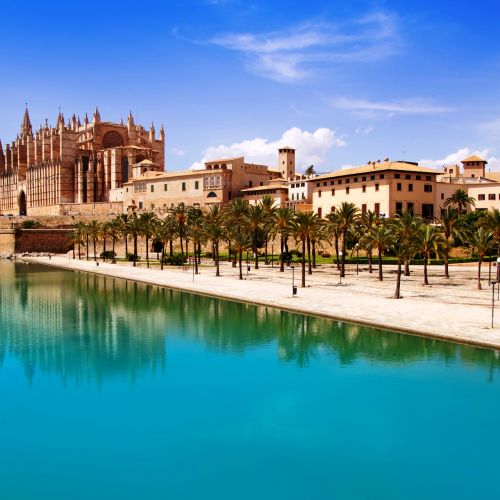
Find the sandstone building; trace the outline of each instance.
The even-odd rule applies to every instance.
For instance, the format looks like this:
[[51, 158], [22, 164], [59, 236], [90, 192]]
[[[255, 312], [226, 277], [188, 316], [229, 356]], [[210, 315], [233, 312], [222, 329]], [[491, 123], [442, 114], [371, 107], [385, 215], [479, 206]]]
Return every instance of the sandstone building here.
[[162, 126], [157, 139], [153, 124], [147, 131], [142, 125], [135, 125], [133, 115], [129, 114], [126, 124], [102, 121], [97, 107], [90, 121], [86, 114], [83, 123], [75, 115], [65, 124], [63, 114], [59, 113], [55, 127], [49, 126], [47, 122], [34, 133], [27, 108], [16, 141], [6, 145], [5, 152], [0, 144], [0, 213], [26, 215], [56, 215], [74, 212], [81, 213], [88, 209], [95, 213], [100, 203], [105, 211], [109, 211], [114, 200], [116, 211], [121, 212], [121, 201], [112, 195], [135, 175], [141, 174], [141, 162], [147, 161], [147, 170], [163, 172], [164, 168], [164, 146], [165, 134]]

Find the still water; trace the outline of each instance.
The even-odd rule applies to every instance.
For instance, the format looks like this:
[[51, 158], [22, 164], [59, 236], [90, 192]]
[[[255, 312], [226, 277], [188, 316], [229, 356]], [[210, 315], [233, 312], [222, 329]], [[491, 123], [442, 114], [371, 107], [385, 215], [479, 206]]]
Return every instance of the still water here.
[[0, 499], [327, 499], [500, 498], [500, 485], [497, 480], [500, 461], [500, 360], [497, 352], [388, 332], [365, 327], [187, 294], [120, 280], [58, 270], [32, 264], [0, 263]]

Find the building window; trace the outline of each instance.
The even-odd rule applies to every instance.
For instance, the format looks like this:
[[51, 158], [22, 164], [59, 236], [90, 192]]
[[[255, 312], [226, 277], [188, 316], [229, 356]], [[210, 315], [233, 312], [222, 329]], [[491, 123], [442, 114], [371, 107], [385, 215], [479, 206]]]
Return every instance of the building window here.
[[348, 187], [346, 187], [346, 194], [347, 196], [350, 192], [350, 188]]
[[186, 183], [184, 182], [182, 182], [182, 191], [186, 191]]
[[366, 204], [362, 204], [362, 213], [366, 213], [367, 209], [367, 205]]
[[375, 191], [379, 191], [379, 184], [375, 184]]
[[252, 188], [253, 186], [253, 181], [250, 180], [249, 183], [249, 187]]
[[407, 211], [412, 214], [414, 213], [414, 203], [410, 202], [408, 202], [407, 205]]
[[338, 180], [338, 183], [339, 185], [342, 184], [342, 179]]
[[416, 175], [416, 180], [421, 180], [421, 176], [420, 175]]
[[371, 175], [370, 178], [370, 180], [375, 180], [375, 175]]
[[396, 179], [400, 179], [400, 174], [398, 173], [396, 173], [395, 176]]
[[154, 192], [154, 185], [151, 185], [150, 187], [150, 191], [153, 192]]
[[328, 184], [329, 183], [325, 181], [324, 183], [323, 181], [323, 186], [327, 186]]
[[153, 203], [151, 203], [151, 210], [154, 210], [155, 206], [155, 204]]
[[488, 200], [494, 200], [496, 199], [496, 195], [493, 193], [489, 194], [488, 195]]
[[319, 191], [318, 192], [318, 197], [321, 197], [321, 192], [322, 194], [321, 190]]
[[378, 217], [380, 214], [380, 203], [375, 203], [374, 208], [375, 213]]
[[230, 191], [228, 191], [228, 200], [231, 200], [232, 198], [232, 192]]
[[127, 193], [129, 190], [127, 186], [126, 191]]
[[350, 179], [346, 179], [345, 182], [346, 183], [350, 183]]
[[332, 196], [335, 196], [335, 189], [332, 189], [331, 192]]
[[362, 192], [365, 193], [366, 191], [366, 185], [363, 185], [362, 188]]
[[294, 193], [292, 193], [291, 196], [291, 200], [294, 201]]
[[444, 198], [444, 193], [441, 193], [441, 200], [445, 199]]
[[402, 185], [401, 183], [397, 183], [397, 191], [401, 191], [402, 189]]
[[164, 191], [166, 192], [168, 188], [167, 189], [167, 184], [164, 184]]
[[362, 182], [365, 182], [366, 180], [366, 176], [363, 176], [362, 178]]
[[485, 199], [485, 194], [479, 194], [478, 196], [478, 200], [480, 201], [484, 201]]
[[385, 174], [380, 174], [379, 178], [382, 179], [386, 178], [385, 177]]
[[261, 186], [263, 186], [263, 182], [261, 180], [260, 185]]
[[318, 217], [321, 218], [322, 216], [322, 209], [320, 206], [317, 211]]
[[425, 218], [433, 218], [434, 216], [434, 211], [433, 204], [422, 204], [422, 216]]
[[396, 214], [400, 216], [403, 210], [403, 206], [402, 202], [396, 202]]
[[354, 182], [358, 182], [358, 178], [356, 176], [354, 179]]
[[424, 192], [430, 193], [431, 191], [432, 193], [432, 185], [428, 184], [425, 184], [424, 187]]
[[409, 192], [413, 192], [413, 184], [409, 183], [411, 184], [408, 184], [408, 190]]
[[411, 179], [411, 175], [407, 174], [405, 175], [405, 179]]
[[[305, 183], [301, 183], [300, 185], [301, 187], [305, 187]], [[332, 182], [333, 184], [333, 181]]]
[[474, 179], [475, 175], [474, 172], [473, 174], [472, 172], [471, 177], [473, 177]]
[[425, 180], [427, 181], [431, 181], [432, 179], [433, 178], [429, 175], [427, 175]]
[[143, 207], [143, 202], [141, 201], [139, 201], [138, 206], [139, 209], [142, 209]]
[[318, 181], [316, 184], [316, 187], [320, 187], [320, 183]]
[[331, 206], [330, 212], [332, 213], [335, 212], [335, 206]]
[[199, 181], [195, 181], [195, 189], [198, 190], [199, 188]]

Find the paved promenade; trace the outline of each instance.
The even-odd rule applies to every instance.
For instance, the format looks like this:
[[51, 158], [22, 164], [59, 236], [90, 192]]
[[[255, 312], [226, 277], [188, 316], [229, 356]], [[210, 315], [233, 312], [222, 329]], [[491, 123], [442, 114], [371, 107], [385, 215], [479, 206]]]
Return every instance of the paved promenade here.
[[[442, 278], [443, 270], [438, 266], [430, 268], [430, 286], [422, 285], [422, 269], [418, 266], [413, 267], [411, 276], [402, 278], [402, 300], [392, 299], [396, 279], [394, 266], [384, 267], [384, 281], [379, 283], [375, 268], [373, 275], [367, 272], [366, 266], [360, 267], [360, 274], [356, 275], [355, 266], [349, 266], [346, 277], [340, 285], [338, 272], [334, 266], [323, 266], [307, 277], [307, 288], [298, 288], [297, 296], [292, 296], [292, 270], [288, 269], [282, 274], [277, 267], [262, 266], [257, 272], [252, 267], [248, 275], [245, 265], [243, 282], [238, 279], [238, 270], [227, 263], [221, 265], [222, 276], [216, 279], [214, 267], [202, 266], [199, 275], [194, 276], [190, 267], [182, 269], [166, 266], [162, 272], [157, 265], [148, 270], [145, 266], [133, 268], [129, 263], [114, 264], [81, 260], [74, 260], [64, 256], [57, 256], [50, 259], [46, 257], [34, 257], [27, 260], [65, 268], [90, 272], [235, 300], [270, 306], [300, 312], [368, 324], [380, 327], [484, 346], [500, 348], [500, 304], [497, 305], [495, 327], [491, 329], [491, 289], [488, 285], [488, 267], [484, 266], [483, 291], [476, 290], [476, 266], [450, 266], [451, 280]], [[300, 284], [300, 266], [295, 271], [295, 284]]]

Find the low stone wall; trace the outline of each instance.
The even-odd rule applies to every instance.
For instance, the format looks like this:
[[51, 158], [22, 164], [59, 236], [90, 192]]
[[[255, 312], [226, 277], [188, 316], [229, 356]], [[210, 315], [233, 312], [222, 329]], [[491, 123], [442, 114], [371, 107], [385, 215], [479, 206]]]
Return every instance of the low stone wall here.
[[0, 230], [0, 254], [8, 254], [32, 252], [67, 253], [72, 247], [68, 240], [68, 236], [71, 230], [67, 229], [27, 229], [23, 230]]

